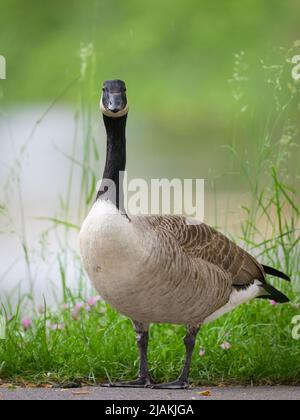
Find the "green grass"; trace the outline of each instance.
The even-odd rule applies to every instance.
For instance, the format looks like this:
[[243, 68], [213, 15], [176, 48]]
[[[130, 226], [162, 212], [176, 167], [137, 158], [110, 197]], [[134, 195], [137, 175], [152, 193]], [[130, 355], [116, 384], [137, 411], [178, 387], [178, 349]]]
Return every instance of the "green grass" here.
[[[289, 90], [290, 95], [284, 103], [279, 103], [277, 93], [283, 91], [276, 73], [274, 77], [275, 104], [270, 102], [270, 114], [262, 130], [253, 132], [253, 142], [249, 147], [255, 160], [249, 158], [249, 149], [240, 150], [236, 140], [225, 147], [232, 158], [232, 169], [239, 163], [239, 177], [243, 178], [251, 197], [250, 205], [242, 205], [243, 217], [239, 237], [233, 237], [261, 261], [291, 274], [293, 281], [291, 285], [274, 279], [274, 284], [290, 297], [292, 304], [273, 306], [267, 301], [257, 301], [242, 307], [212, 324], [203, 327], [199, 336], [192, 366], [191, 379], [194, 384], [247, 383], [300, 383], [300, 343], [292, 338], [292, 318], [300, 314], [299, 297], [300, 237], [300, 211], [298, 194], [299, 174], [292, 174], [288, 163], [300, 153], [297, 144], [299, 134], [291, 125], [289, 117], [290, 105], [294, 93]], [[22, 191], [21, 187], [22, 155], [17, 163], [16, 186], [20, 197], [20, 212], [23, 223], [20, 234], [28, 275], [30, 294], [19, 297], [15, 303], [12, 297], [3, 305], [1, 313], [8, 318], [6, 340], [0, 341], [0, 379], [5, 382], [63, 383], [72, 382], [97, 383], [105, 380], [130, 379], [136, 377], [138, 364], [135, 336], [130, 321], [119, 315], [101, 302], [88, 313], [82, 308], [77, 319], [73, 319], [72, 311], [77, 302], [86, 301], [87, 292], [79, 258], [70, 247], [70, 234], [77, 230], [93, 199], [99, 158], [99, 151], [94, 135], [94, 118], [90, 99], [94, 93], [93, 79], [95, 64], [93, 47], [83, 48], [81, 56], [82, 64], [79, 82], [80, 90], [76, 120], [84, 135], [83, 142], [79, 142], [79, 133], [75, 133], [73, 150], [68, 158], [70, 174], [66, 184], [66, 194], [61, 199], [61, 212], [57, 215], [49, 215], [49, 231], [55, 231], [60, 246], [57, 258], [62, 288], [57, 297], [57, 308], [45, 308], [44, 315], [38, 315], [34, 299], [34, 282], [31, 263], [32, 253], [27, 244], [24, 214], [22, 206]], [[169, 381], [178, 375], [184, 360], [183, 327], [163, 325], [154, 325], [151, 330], [149, 359], [152, 372], [157, 381]], [[81, 189], [77, 220], [70, 220], [69, 198], [76, 187]], [[68, 268], [69, 264], [75, 264], [78, 281], [77, 293], [72, 292], [68, 286], [69, 279]], [[30, 312], [34, 320], [33, 325], [25, 332], [21, 325], [22, 316]], [[81, 173], [81, 186], [74, 185], [74, 171], [79, 166]], [[221, 344], [228, 341], [232, 347], [228, 350], [222, 350]], [[63, 324], [63, 329], [54, 331], [50, 328], [55, 324]], [[80, 146], [82, 161], [76, 160], [76, 151]], [[199, 355], [200, 348], [205, 349], [205, 358]], [[5, 215], [7, 209], [0, 207], [1, 212]], [[48, 254], [45, 248], [43, 258]], [[236, 139], [242, 134], [236, 133]]]
[[[56, 383], [77, 382], [94, 384], [105, 380], [128, 379], [136, 377], [138, 366], [134, 332], [130, 321], [113, 311], [103, 303], [99, 303], [91, 312], [87, 313], [82, 309], [79, 320], [73, 320], [70, 309], [63, 309], [54, 313], [48, 312], [38, 318], [30, 329], [25, 332], [20, 326], [20, 320], [17, 316], [7, 323], [7, 340], [0, 343], [1, 373], [1, 381], [40, 383]], [[203, 327], [198, 338], [191, 373], [192, 384], [249, 383], [300, 383], [300, 367], [299, 363], [300, 351], [299, 342], [293, 340], [291, 335], [292, 325], [290, 320], [300, 312], [290, 305], [273, 307], [267, 302], [257, 302], [245, 306], [211, 325]], [[158, 381], [168, 381], [176, 377], [184, 362], [183, 327], [156, 325], [151, 328], [149, 359], [152, 373]], [[65, 329], [53, 331], [49, 325], [63, 323]], [[231, 350], [223, 350], [220, 345], [226, 341], [231, 343]], [[205, 357], [198, 356], [200, 348], [206, 349]]]

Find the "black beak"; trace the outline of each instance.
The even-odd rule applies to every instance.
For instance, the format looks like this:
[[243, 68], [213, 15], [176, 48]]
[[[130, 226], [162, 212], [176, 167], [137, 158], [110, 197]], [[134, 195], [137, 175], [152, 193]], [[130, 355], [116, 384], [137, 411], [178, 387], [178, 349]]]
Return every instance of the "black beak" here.
[[[113, 113], [117, 113], [123, 110], [124, 109], [123, 98], [121, 93], [111, 93], [109, 94], [109, 98], [108, 109]], [[125, 105], [126, 107], [126, 104]]]
[[126, 92], [126, 86], [124, 82], [120, 80], [111, 80], [104, 82], [103, 88], [103, 93], [101, 99], [100, 108], [103, 114], [108, 117], [117, 118], [127, 115], [129, 107], [128, 106]]

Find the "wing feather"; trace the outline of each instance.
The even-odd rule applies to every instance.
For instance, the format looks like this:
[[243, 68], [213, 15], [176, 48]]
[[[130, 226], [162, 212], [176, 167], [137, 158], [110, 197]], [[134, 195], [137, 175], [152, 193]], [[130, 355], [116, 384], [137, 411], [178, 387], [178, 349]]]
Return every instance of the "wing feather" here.
[[162, 229], [165, 234], [172, 235], [184, 253], [190, 257], [196, 265], [200, 261], [198, 260], [212, 264], [231, 276], [233, 286], [242, 287], [247, 287], [252, 284], [255, 280], [259, 280], [265, 283], [265, 274], [262, 266], [248, 253], [224, 235], [213, 228], [203, 223], [197, 224], [190, 224], [185, 217], [173, 216], [163, 216], [153, 218], [153, 222], [156, 228]]

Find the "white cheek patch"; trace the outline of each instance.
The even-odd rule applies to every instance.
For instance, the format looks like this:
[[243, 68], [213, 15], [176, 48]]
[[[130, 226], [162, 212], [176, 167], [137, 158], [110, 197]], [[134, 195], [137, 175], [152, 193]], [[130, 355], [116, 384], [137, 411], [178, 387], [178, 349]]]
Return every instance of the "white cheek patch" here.
[[100, 109], [102, 113], [106, 116], [113, 118], [119, 118], [124, 116], [128, 114], [129, 110], [129, 106], [128, 103], [127, 103], [125, 108], [122, 110], [116, 113], [114, 113], [104, 107], [103, 102], [103, 96], [101, 96], [100, 105]]

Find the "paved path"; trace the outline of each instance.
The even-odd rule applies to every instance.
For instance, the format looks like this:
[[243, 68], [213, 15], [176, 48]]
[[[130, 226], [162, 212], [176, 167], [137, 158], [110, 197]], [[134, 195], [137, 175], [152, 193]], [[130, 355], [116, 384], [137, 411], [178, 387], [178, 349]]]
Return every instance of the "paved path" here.
[[0, 388], [0, 400], [177, 400], [192, 400], [196, 399], [205, 400], [300, 400], [300, 387], [292, 387], [279, 386], [275, 387], [245, 387], [197, 388], [186, 391], [174, 391], [142, 389], [137, 390], [133, 389], [125, 389], [90, 387], [64, 390], [62, 389], [26, 389], [20, 388], [14, 389]]

